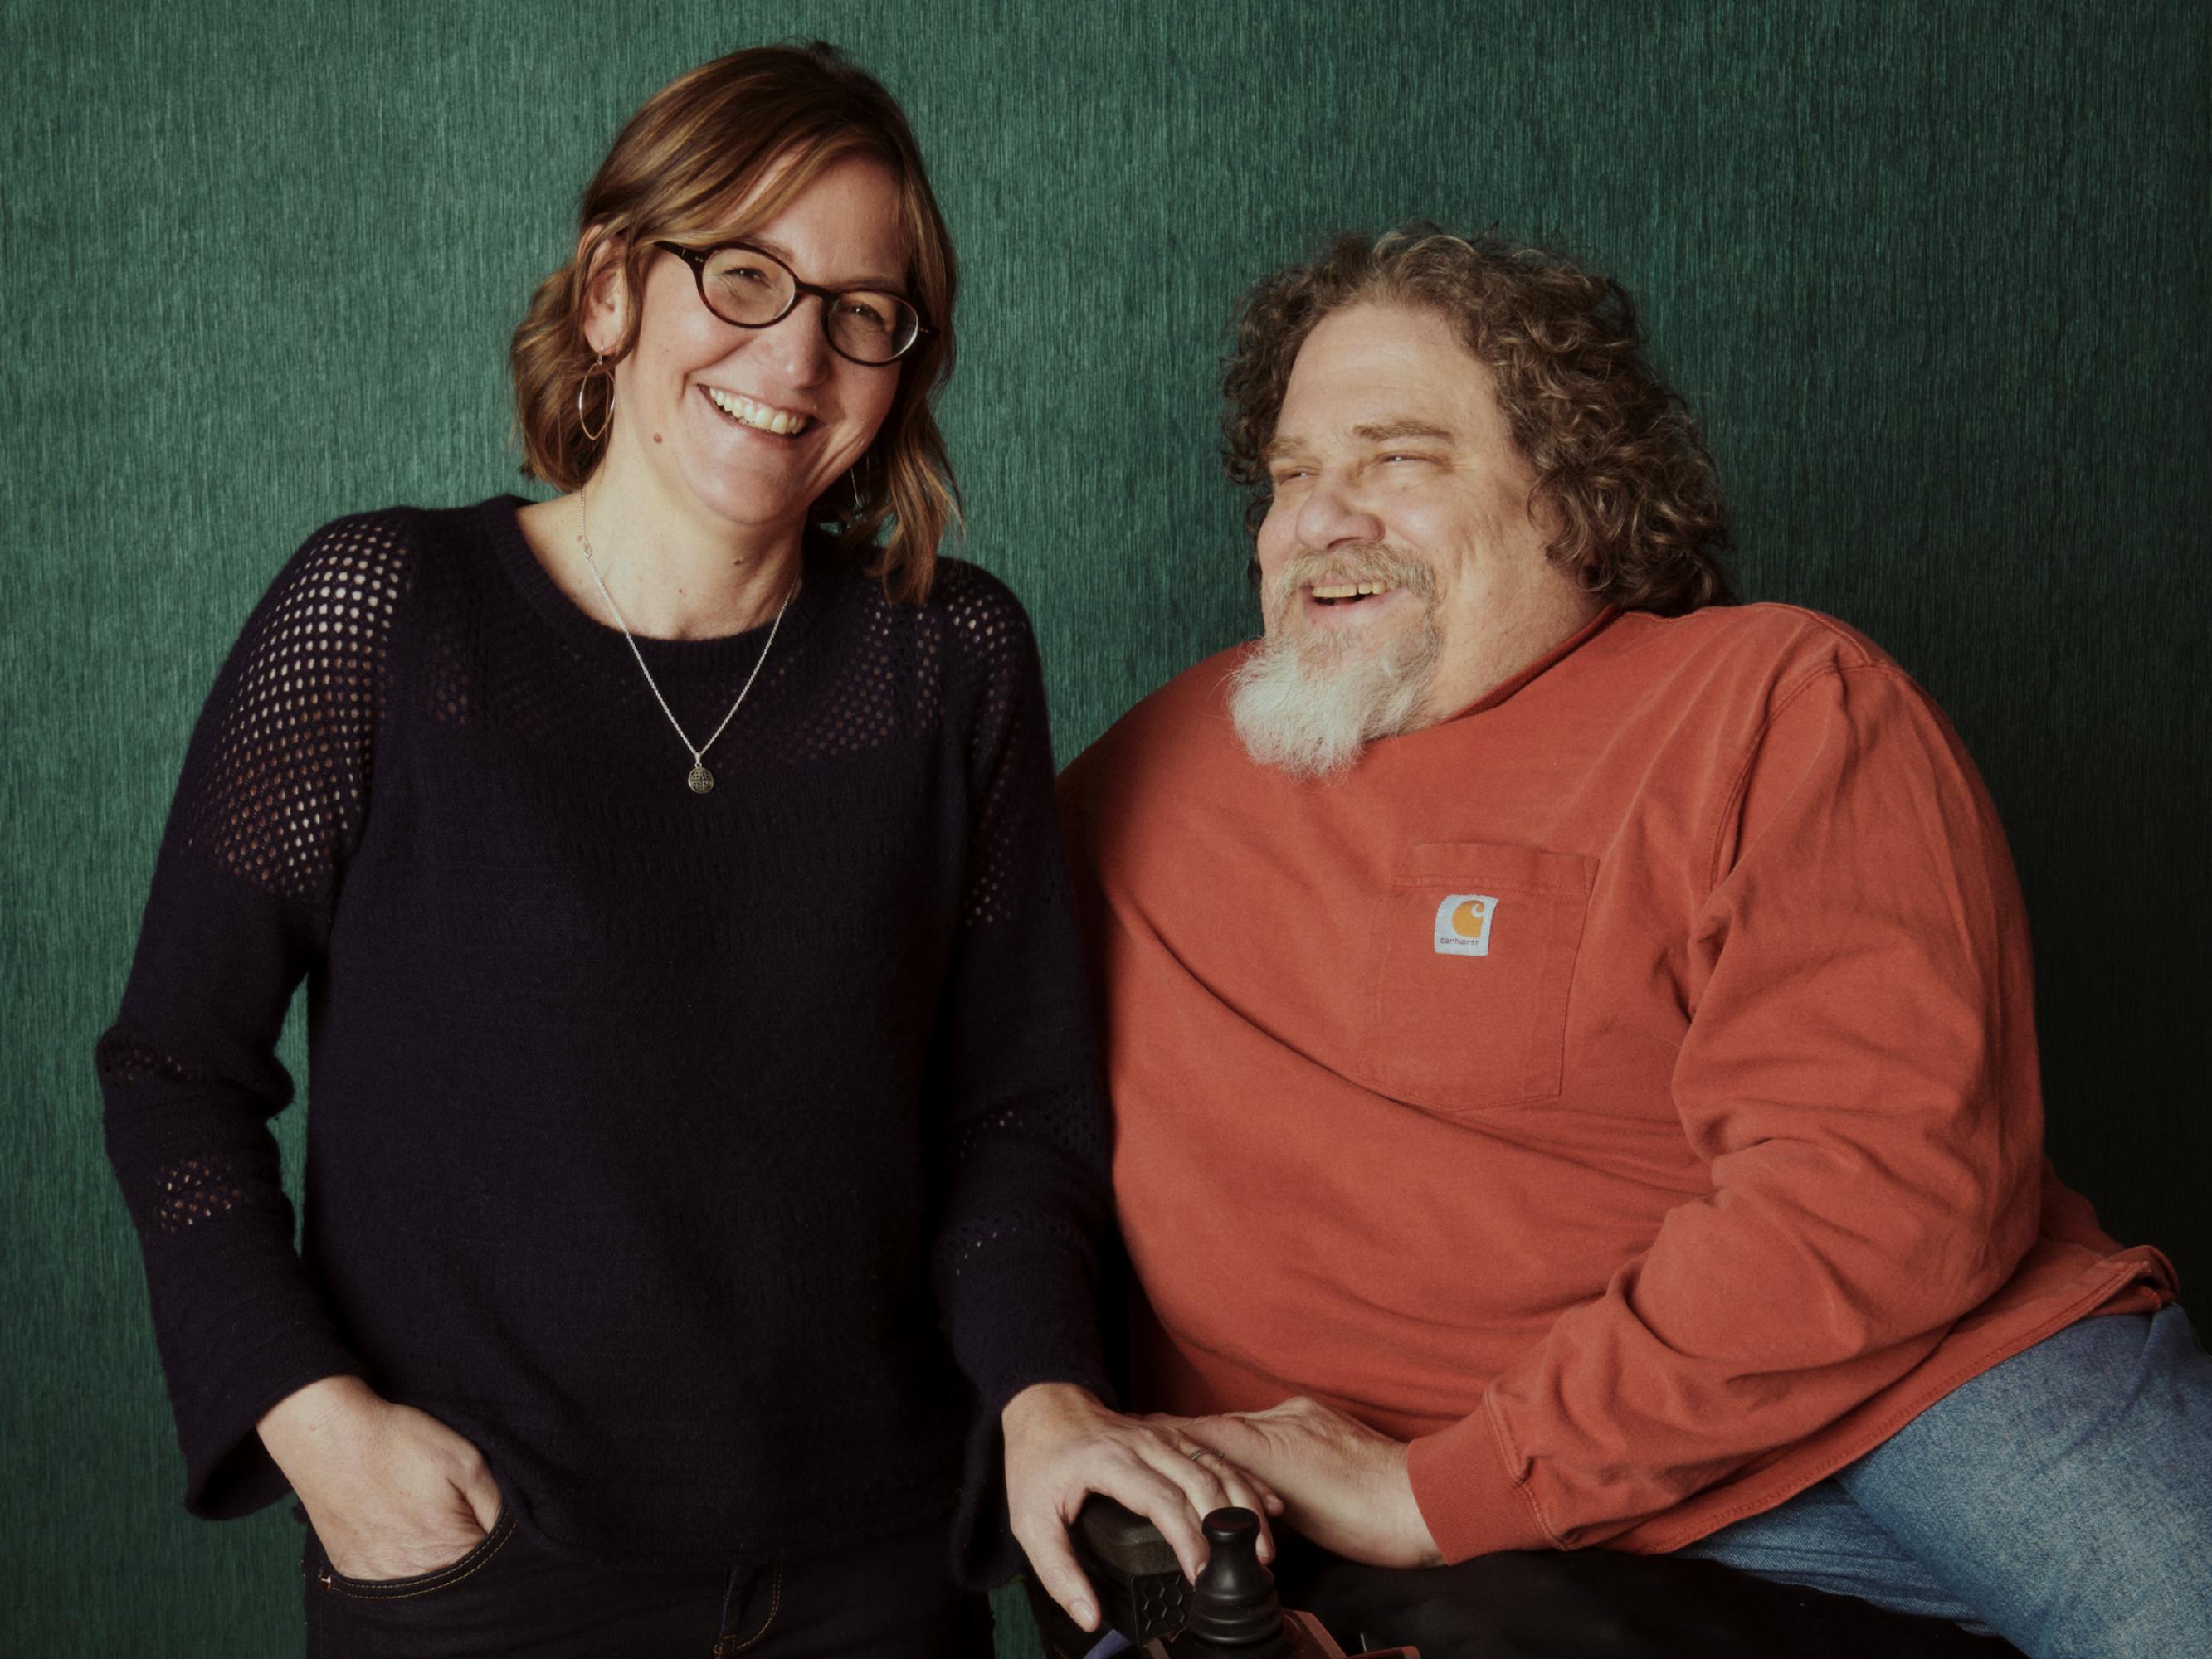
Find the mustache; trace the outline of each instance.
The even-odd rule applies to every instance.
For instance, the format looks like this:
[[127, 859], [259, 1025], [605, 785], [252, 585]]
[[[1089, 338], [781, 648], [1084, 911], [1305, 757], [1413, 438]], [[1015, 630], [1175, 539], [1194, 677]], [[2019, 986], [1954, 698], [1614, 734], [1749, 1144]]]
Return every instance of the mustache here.
[[1344, 544], [1328, 550], [1303, 548], [1261, 586], [1263, 605], [1270, 614], [1289, 602], [1299, 590], [1329, 575], [1347, 581], [1385, 581], [1402, 586], [1424, 601], [1435, 599], [1435, 576], [1428, 564], [1384, 543]]

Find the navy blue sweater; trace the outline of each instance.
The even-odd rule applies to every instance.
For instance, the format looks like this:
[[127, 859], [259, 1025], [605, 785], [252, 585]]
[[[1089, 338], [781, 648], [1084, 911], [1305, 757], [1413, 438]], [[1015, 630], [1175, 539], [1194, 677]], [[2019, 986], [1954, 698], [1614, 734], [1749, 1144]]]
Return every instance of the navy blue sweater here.
[[[1066, 1379], [1104, 1391], [1092, 1311], [1095, 1243], [1107, 1222], [1107, 1131], [1054, 822], [1043, 690], [1025, 616], [1001, 583], [946, 560], [926, 604], [898, 607], [849, 562], [816, 547], [751, 696], [707, 758], [717, 786], [705, 796], [619, 634], [575, 607], [531, 555], [507, 497], [463, 510], [393, 510], [335, 522], [307, 542], [252, 614], [199, 720], [167, 831], [121, 1014], [99, 1048], [108, 1147], [139, 1233], [195, 1513], [244, 1514], [284, 1490], [253, 1429], [261, 1413], [309, 1381], [353, 1373], [478, 1444], [523, 1524], [551, 1547], [602, 1561], [709, 1564], [799, 1552], [949, 1513], [965, 1475], [969, 1507], [994, 1504], [996, 1409], [1030, 1382]], [[640, 642], [668, 701], [695, 738], [712, 731], [762, 652], [764, 629], [717, 641]], [[273, 1045], [299, 981], [308, 985], [311, 1115], [301, 1244], [265, 1122], [293, 1093]]]

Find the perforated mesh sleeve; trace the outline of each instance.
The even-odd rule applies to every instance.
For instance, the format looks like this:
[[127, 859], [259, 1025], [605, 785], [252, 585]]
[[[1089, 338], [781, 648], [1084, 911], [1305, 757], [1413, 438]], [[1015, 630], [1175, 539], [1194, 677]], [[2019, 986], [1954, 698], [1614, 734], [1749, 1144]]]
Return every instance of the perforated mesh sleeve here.
[[965, 566], [951, 566], [939, 594], [948, 623], [949, 718], [965, 720], [970, 825], [960, 936], [943, 1028], [942, 1097], [950, 1122], [948, 1194], [933, 1262], [945, 1328], [983, 1407], [969, 1457], [968, 1502], [960, 1530], [970, 1579], [988, 1583], [1012, 1570], [1004, 1534], [979, 1513], [998, 1488], [999, 1411], [1020, 1389], [1041, 1381], [1073, 1381], [1110, 1399], [1094, 1307], [1097, 1243], [1109, 1221], [1108, 1123], [1054, 806], [1048, 719], [1036, 647], [1025, 615], [1002, 584]]
[[412, 543], [402, 517], [343, 520], [316, 533], [291, 560], [252, 614], [218, 678], [197, 726], [164, 838], [120, 1014], [97, 1048], [107, 1148], [141, 1240], [157, 1334], [187, 1466], [187, 1507], [206, 1516], [243, 1513], [278, 1496], [283, 1483], [253, 1433], [258, 1415], [306, 1382], [359, 1370], [337, 1340], [295, 1251], [293, 1216], [266, 1121], [291, 1100], [294, 1085], [273, 1052], [294, 990], [323, 951], [345, 860], [366, 817], [394, 619], [410, 581]]

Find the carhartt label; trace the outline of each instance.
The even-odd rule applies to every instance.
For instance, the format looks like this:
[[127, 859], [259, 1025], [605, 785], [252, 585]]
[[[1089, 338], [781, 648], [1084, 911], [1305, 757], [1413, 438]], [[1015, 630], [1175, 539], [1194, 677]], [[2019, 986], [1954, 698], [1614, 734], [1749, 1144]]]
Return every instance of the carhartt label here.
[[1486, 957], [1498, 899], [1489, 895], [1449, 895], [1439, 905], [1435, 918], [1434, 948], [1437, 953], [1477, 957]]

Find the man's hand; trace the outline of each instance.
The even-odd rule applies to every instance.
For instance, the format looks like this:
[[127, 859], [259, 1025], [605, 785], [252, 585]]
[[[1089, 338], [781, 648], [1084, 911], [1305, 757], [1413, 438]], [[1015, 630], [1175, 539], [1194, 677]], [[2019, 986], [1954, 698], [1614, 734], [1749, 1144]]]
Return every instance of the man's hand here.
[[328, 1377], [301, 1389], [264, 1413], [257, 1426], [264, 1444], [298, 1494], [333, 1570], [349, 1577], [374, 1580], [405, 1578], [435, 1571], [459, 1560], [486, 1536], [497, 1517], [501, 1495], [480, 1453], [466, 1439], [422, 1412], [385, 1401], [357, 1378]]
[[1327, 1406], [1301, 1396], [1261, 1412], [1189, 1419], [1149, 1417], [1146, 1420], [1212, 1448], [1282, 1495], [1287, 1522], [1325, 1549], [1364, 1565], [1401, 1568], [1439, 1565], [1443, 1562], [1414, 1499], [1407, 1471], [1407, 1446]]
[[1273, 1555], [1265, 1516], [1282, 1513], [1283, 1503], [1272, 1489], [1201, 1443], [1155, 1420], [1141, 1420], [1111, 1412], [1086, 1390], [1072, 1384], [1042, 1382], [1018, 1393], [1002, 1412], [1006, 1487], [1012, 1531], [1042, 1587], [1086, 1632], [1096, 1629], [1099, 1617], [1097, 1598], [1074, 1556], [1066, 1532], [1088, 1494], [1101, 1492], [1152, 1522], [1172, 1547], [1185, 1574], [1194, 1580], [1208, 1555], [1200, 1522], [1213, 1509], [1235, 1504], [1261, 1516], [1261, 1559]]

